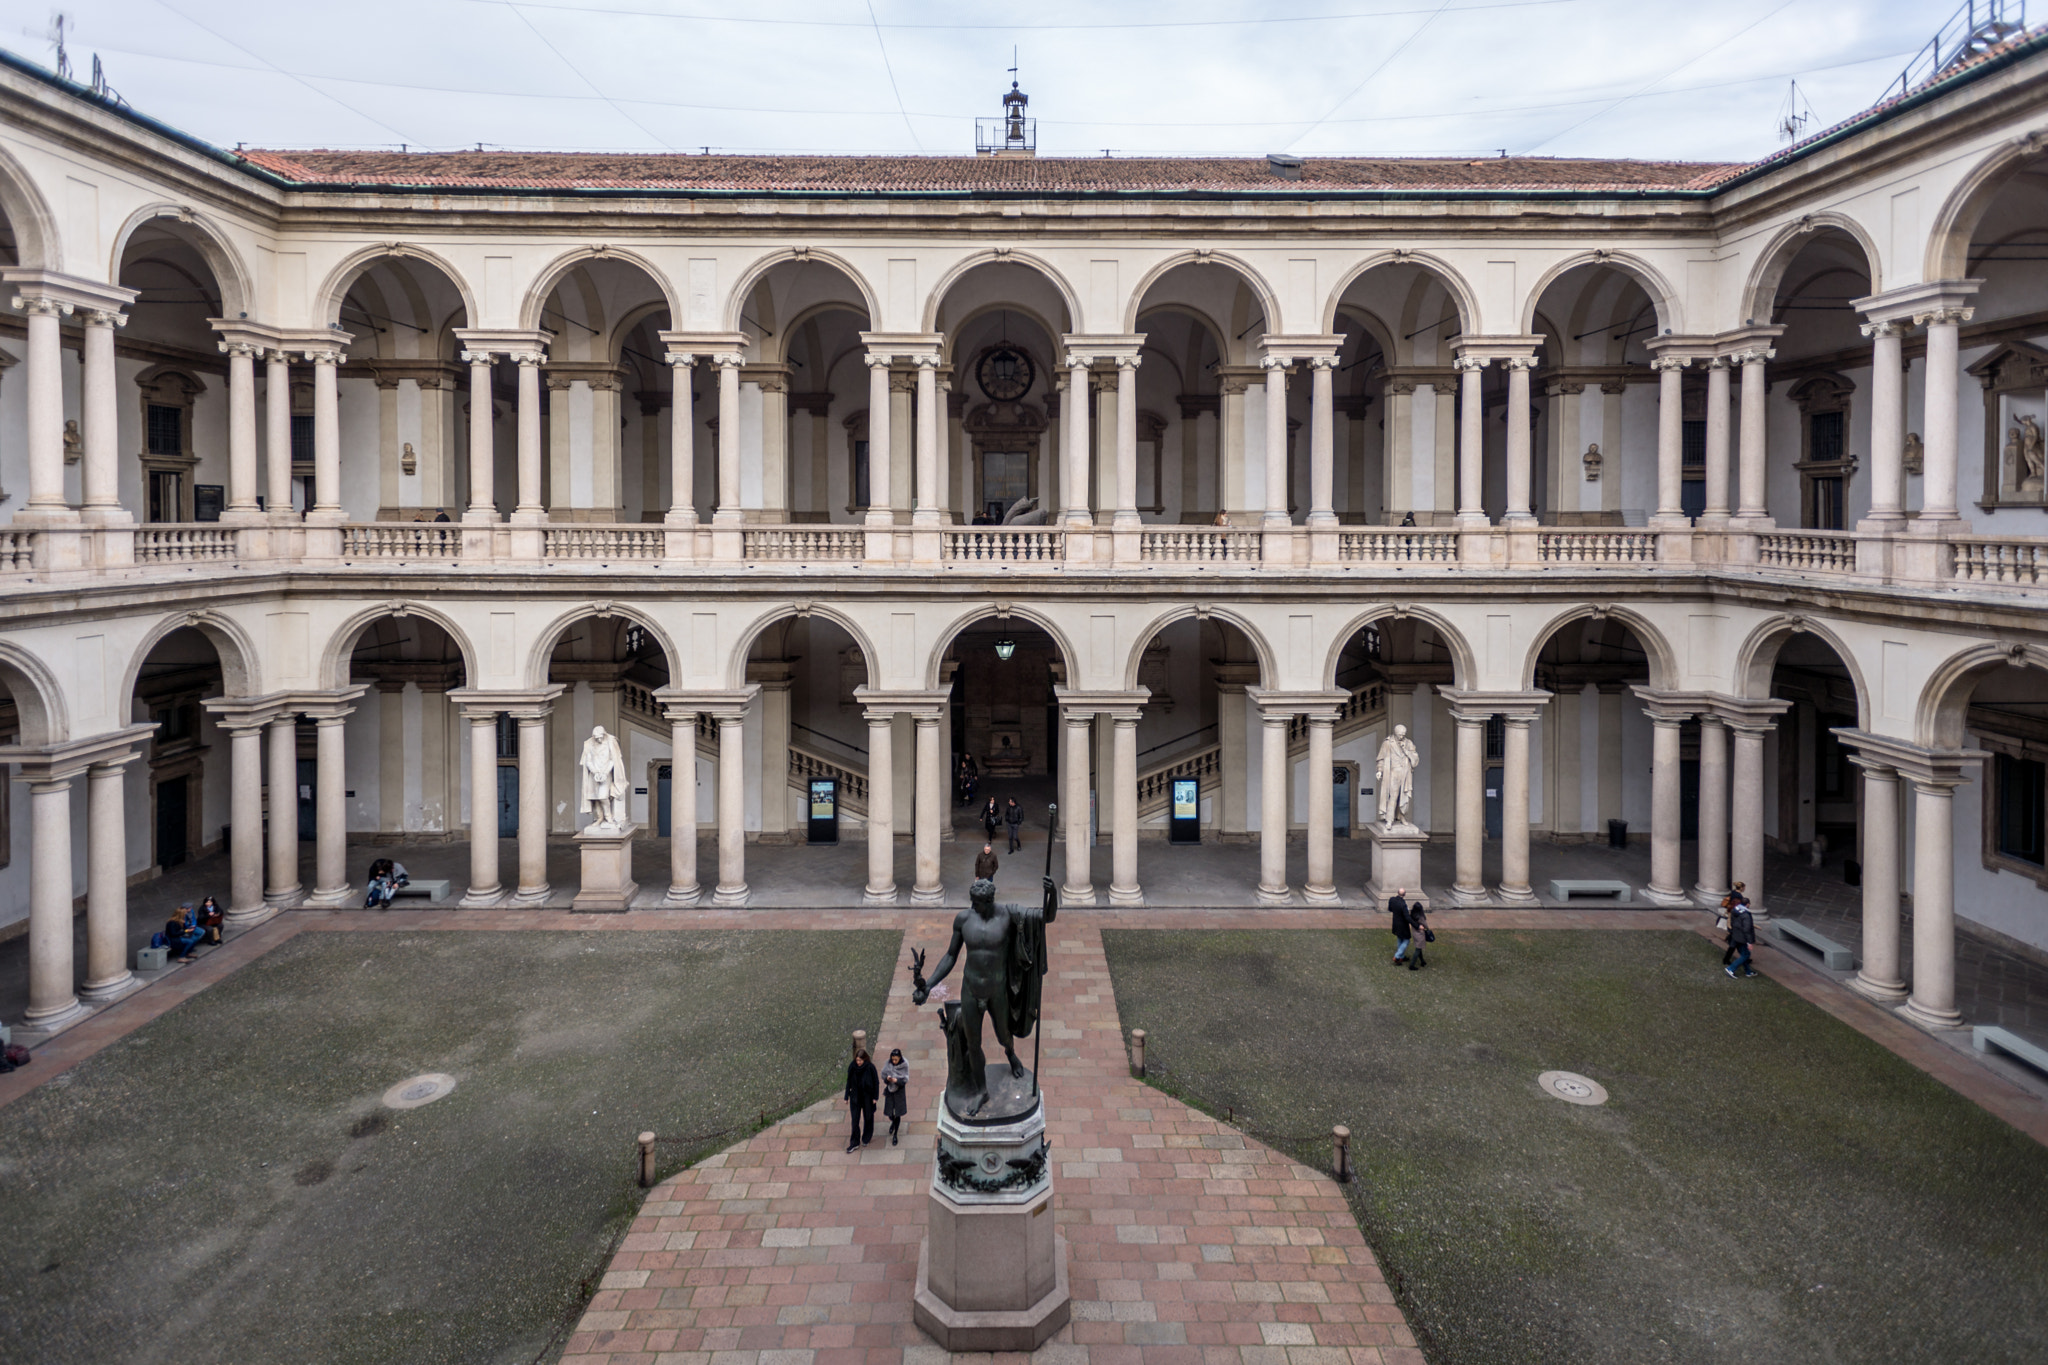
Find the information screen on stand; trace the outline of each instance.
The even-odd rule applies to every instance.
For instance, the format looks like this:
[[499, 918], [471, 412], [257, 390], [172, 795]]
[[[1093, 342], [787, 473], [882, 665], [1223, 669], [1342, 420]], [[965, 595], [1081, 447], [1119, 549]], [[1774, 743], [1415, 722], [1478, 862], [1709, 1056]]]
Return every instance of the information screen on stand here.
[[815, 778], [810, 780], [808, 787], [808, 843], [834, 845], [838, 844], [837, 779]]
[[1171, 801], [1169, 834], [1170, 842], [1176, 844], [1196, 844], [1200, 842], [1199, 781], [1194, 778], [1174, 778], [1171, 783]]

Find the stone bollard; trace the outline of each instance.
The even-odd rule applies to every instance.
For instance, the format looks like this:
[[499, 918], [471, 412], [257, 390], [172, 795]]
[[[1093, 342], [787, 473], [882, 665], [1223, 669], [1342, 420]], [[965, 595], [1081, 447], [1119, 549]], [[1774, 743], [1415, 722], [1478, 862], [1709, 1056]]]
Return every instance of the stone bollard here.
[[1351, 1162], [1349, 1153], [1350, 1131], [1347, 1126], [1338, 1125], [1333, 1128], [1334, 1165], [1334, 1178], [1339, 1183], [1349, 1183], [1352, 1178]]
[[852, 1031], [851, 1038], [852, 1053], [857, 1054], [867, 1047], [867, 1032], [863, 1028]]
[[1136, 1077], [1143, 1079], [1146, 1074], [1145, 1053], [1146, 1031], [1142, 1029], [1132, 1029], [1131, 1034], [1132, 1066]]
[[643, 1188], [650, 1188], [655, 1182], [654, 1148], [656, 1140], [656, 1134], [652, 1132], [641, 1132], [637, 1139], [639, 1150], [639, 1185]]

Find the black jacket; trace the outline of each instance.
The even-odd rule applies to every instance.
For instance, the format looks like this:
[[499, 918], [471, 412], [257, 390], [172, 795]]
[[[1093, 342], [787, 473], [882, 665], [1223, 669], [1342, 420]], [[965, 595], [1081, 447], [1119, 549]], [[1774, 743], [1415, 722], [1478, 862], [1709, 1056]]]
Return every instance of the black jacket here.
[[1007, 805], [1004, 809], [1003, 819], [1005, 824], [1012, 828], [1020, 827], [1024, 819], [1022, 807], [1018, 805]]
[[862, 1107], [871, 1107], [877, 1102], [880, 1092], [880, 1083], [878, 1070], [871, 1061], [853, 1061], [849, 1063], [844, 1100], [850, 1104], [856, 1104]]
[[1402, 939], [1410, 938], [1410, 924], [1408, 916], [1408, 905], [1403, 896], [1396, 895], [1389, 898], [1387, 907], [1391, 917], [1391, 930], [1395, 937]]
[[1753, 918], [1747, 906], [1738, 904], [1729, 914], [1728, 943], [1733, 944], [1753, 944], [1756, 940]]

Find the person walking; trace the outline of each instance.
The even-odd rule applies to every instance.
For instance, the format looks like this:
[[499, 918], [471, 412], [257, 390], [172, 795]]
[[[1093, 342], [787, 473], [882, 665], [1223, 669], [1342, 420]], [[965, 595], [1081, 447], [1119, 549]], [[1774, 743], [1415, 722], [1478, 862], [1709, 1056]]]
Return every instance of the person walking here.
[[1408, 904], [1405, 898], [1405, 888], [1398, 888], [1388, 900], [1387, 906], [1391, 920], [1391, 930], [1398, 943], [1391, 964], [1397, 967], [1404, 965], [1404, 957], [1410, 948], [1412, 931]]
[[992, 844], [985, 843], [975, 862], [975, 878], [993, 880], [999, 867], [999, 860], [993, 849]]
[[[1725, 933], [1730, 928], [1733, 912], [1737, 906], [1748, 908], [1749, 900], [1745, 893], [1743, 882], [1734, 882], [1731, 891], [1720, 904], [1720, 914], [1715, 927]], [[1724, 968], [1731, 962], [1735, 954], [1735, 946], [1732, 941], [1727, 944], [1723, 958]]]
[[845, 1099], [849, 1106], [851, 1121], [850, 1141], [846, 1152], [851, 1153], [871, 1142], [873, 1136], [875, 1111], [880, 1089], [878, 1074], [866, 1049], [858, 1049], [848, 1067]]
[[1007, 852], [1014, 853], [1021, 849], [1021, 828], [1024, 817], [1022, 809], [1015, 797], [1008, 798], [1003, 814], [1003, 820], [1007, 830], [1008, 838]]
[[1426, 903], [1419, 899], [1409, 907], [1408, 914], [1410, 929], [1410, 951], [1408, 955], [1408, 966], [1411, 972], [1426, 967], [1425, 944], [1434, 937], [1428, 927]]
[[883, 1091], [883, 1114], [889, 1121], [889, 1141], [891, 1146], [898, 1145], [900, 1124], [907, 1112], [907, 1091], [908, 1069], [900, 1049], [892, 1049], [887, 1063], [881, 1071]]
[[1734, 904], [1729, 911], [1728, 948], [1734, 959], [1723, 968], [1727, 975], [1734, 979], [1739, 973], [1746, 977], [1758, 976], [1752, 965], [1752, 946], [1756, 940], [1752, 914], [1745, 899]]
[[996, 836], [1002, 818], [994, 796], [989, 796], [981, 813], [981, 819], [985, 829], [987, 839], [991, 844]]

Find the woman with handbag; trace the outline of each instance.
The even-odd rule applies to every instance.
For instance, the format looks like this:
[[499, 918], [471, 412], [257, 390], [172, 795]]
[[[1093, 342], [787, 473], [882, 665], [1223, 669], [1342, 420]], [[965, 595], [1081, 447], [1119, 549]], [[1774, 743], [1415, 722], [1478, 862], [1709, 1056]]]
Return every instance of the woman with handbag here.
[[900, 1124], [907, 1113], [907, 1085], [909, 1070], [900, 1049], [892, 1049], [887, 1063], [881, 1071], [883, 1090], [883, 1114], [889, 1121], [889, 1140], [891, 1146], [898, 1145]]
[[1408, 914], [1411, 937], [1411, 949], [1408, 955], [1408, 967], [1412, 972], [1427, 966], [1424, 945], [1434, 941], [1434, 933], [1428, 928], [1426, 903], [1419, 898], [1409, 907]]

